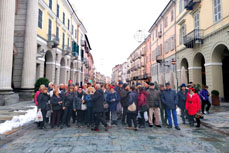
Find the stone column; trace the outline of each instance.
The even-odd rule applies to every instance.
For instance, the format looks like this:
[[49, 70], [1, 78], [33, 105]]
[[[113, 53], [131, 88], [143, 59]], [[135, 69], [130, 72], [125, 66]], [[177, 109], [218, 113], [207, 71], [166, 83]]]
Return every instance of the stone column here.
[[220, 94], [220, 97], [223, 98], [224, 98], [224, 89], [223, 78], [222, 63], [207, 63], [205, 64], [206, 76], [206, 83], [209, 87], [209, 91], [216, 90], [218, 90]]
[[34, 87], [35, 80], [36, 74], [36, 64], [37, 44], [37, 33], [38, 13], [38, 0], [30, 0], [28, 1], [27, 2], [27, 7], [26, 26], [25, 36], [24, 51], [24, 57], [23, 62], [24, 62], [23, 66], [22, 75], [22, 81], [21, 88], [24, 89], [33, 89]]
[[12, 89], [11, 87], [12, 71], [13, 49], [14, 35], [15, 12], [15, 0], [0, 0], [0, 91], [11, 91]]

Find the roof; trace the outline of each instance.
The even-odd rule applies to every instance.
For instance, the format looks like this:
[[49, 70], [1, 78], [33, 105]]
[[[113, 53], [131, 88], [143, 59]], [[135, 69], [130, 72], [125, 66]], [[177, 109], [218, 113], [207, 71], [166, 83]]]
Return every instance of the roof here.
[[90, 45], [89, 40], [86, 34], [85, 35], [86, 41], [88, 44], [90, 50], [92, 50]]

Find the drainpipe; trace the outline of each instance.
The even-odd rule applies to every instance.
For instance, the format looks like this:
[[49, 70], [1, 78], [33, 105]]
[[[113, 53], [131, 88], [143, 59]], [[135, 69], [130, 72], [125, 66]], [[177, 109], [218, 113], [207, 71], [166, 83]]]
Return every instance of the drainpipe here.
[[176, 4], [175, 0], [173, 0], [173, 2], [175, 6], [175, 14], [174, 16], [175, 28], [174, 32], [175, 30], [175, 37], [174, 38], [175, 42], [174, 40], [175, 44], [175, 48], [174, 46], [175, 52], [175, 59], [176, 63], [175, 68], [176, 82], [177, 86], [177, 92], [178, 90], [178, 80], [177, 67], [177, 61], [178, 63], [177, 58], [177, 48], [176, 44], [177, 40], [176, 37], [177, 39], [176, 30], [176, 25], [177, 27], [176, 22]]

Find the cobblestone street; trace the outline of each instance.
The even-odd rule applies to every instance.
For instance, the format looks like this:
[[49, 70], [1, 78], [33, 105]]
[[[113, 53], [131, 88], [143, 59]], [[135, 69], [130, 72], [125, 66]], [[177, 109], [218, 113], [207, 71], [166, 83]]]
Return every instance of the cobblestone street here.
[[209, 152], [213, 153], [218, 152], [228, 152], [229, 148], [229, 138], [213, 131], [206, 129], [202, 127], [199, 129], [191, 128], [187, 125], [181, 125], [182, 130], [178, 131], [174, 129], [170, 130], [166, 128], [157, 129], [155, 128], [151, 128], [141, 129], [137, 132], [128, 130], [122, 127], [113, 127], [106, 133], [101, 127], [101, 131], [97, 133], [90, 130], [85, 127], [80, 129], [73, 125], [69, 128], [65, 128], [61, 130], [57, 129], [40, 130], [36, 129], [35, 125], [30, 125], [29, 129], [26, 129], [21, 137], [17, 137], [15, 133], [15, 139], [11, 142], [1, 146], [1, 153], [56, 153], [81, 152], [79, 153], [88, 152], [152, 152], [194, 152]]

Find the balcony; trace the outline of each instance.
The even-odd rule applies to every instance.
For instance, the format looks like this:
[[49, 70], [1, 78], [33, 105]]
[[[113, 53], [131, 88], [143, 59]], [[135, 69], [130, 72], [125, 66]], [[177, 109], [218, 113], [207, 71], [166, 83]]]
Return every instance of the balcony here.
[[186, 47], [187, 48], [195, 48], [193, 47], [197, 44], [203, 44], [203, 37], [204, 31], [201, 29], [196, 29], [186, 35], [184, 37], [184, 44]]
[[69, 55], [71, 52], [71, 47], [67, 45], [65, 45], [63, 51], [63, 55]]
[[142, 50], [141, 52], [141, 56], [145, 56], [145, 50]]
[[48, 38], [48, 46], [51, 48], [57, 48], [57, 47], [59, 44], [59, 38], [55, 35], [50, 35], [49, 33]]
[[201, 2], [201, 0], [185, 0], [185, 9], [189, 10], [193, 10], [193, 9], [196, 4]]
[[162, 63], [163, 58], [162, 55], [157, 55], [156, 58], [157, 63]]
[[162, 31], [158, 32], [158, 37], [161, 38], [162, 36], [162, 32], [160, 32]]

